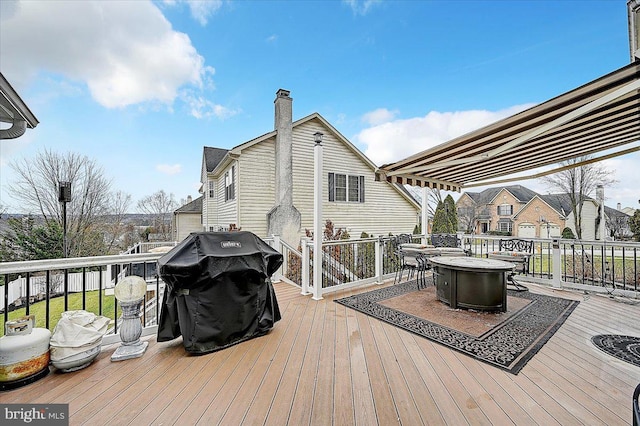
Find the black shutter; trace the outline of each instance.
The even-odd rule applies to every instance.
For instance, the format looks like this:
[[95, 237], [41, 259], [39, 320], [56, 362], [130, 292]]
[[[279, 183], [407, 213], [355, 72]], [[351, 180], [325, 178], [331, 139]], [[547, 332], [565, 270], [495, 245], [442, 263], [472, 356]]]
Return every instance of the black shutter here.
[[364, 203], [365, 201], [365, 189], [364, 184], [365, 186], [364, 180], [365, 182], [364, 176], [359, 176], [359, 202]]
[[334, 173], [328, 173], [328, 193], [329, 197], [328, 201], [332, 202], [335, 201], [335, 178]]

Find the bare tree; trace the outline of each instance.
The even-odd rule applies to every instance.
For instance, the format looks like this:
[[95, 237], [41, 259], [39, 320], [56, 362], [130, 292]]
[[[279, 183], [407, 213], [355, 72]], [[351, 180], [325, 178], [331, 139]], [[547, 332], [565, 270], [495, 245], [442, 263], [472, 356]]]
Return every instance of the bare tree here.
[[125, 221], [126, 216], [131, 204], [131, 195], [118, 190], [110, 196], [108, 207], [109, 214], [105, 217], [103, 226], [105, 237], [105, 243], [107, 246], [107, 252], [120, 251], [127, 248], [128, 241], [125, 242], [125, 235], [128, 235], [129, 229]]
[[63, 221], [63, 210], [58, 198], [60, 182], [71, 182], [72, 197], [67, 206], [67, 227], [68, 255], [73, 256], [83, 256], [105, 254], [103, 236], [97, 226], [107, 212], [110, 186], [110, 182], [105, 176], [102, 168], [93, 160], [83, 155], [75, 153], [59, 153], [45, 149], [32, 158], [19, 160], [11, 163], [10, 167], [16, 172], [17, 178], [8, 185], [8, 192], [21, 206], [24, 211], [40, 216], [47, 222], [54, 221], [62, 225]]
[[622, 240], [629, 237], [631, 235], [630, 226], [630, 221], [631, 217], [625, 214], [613, 214], [605, 216], [606, 225], [609, 230], [611, 236], [616, 240]]
[[157, 234], [157, 238], [167, 241], [172, 239], [171, 221], [173, 212], [177, 207], [177, 203], [172, 193], [168, 195], [163, 189], [138, 201], [137, 206], [139, 211], [152, 216], [153, 220], [154, 233]]
[[589, 163], [578, 166], [575, 165], [583, 162], [591, 160], [592, 156], [583, 156], [578, 158], [562, 162], [562, 166], [568, 167], [567, 169], [551, 175], [540, 178], [541, 182], [547, 185], [551, 192], [561, 192], [567, 194], [571, 204], [571, 208], [574, 214], [574, 225], [578, 239], [582, 239], [582, 209], [585, 201], [588, 197], [592, 197], [598, 185], [609, 186], [616, 183], [611, 170], [606, 169], [602, 163]]
[[478, 206], [473, 200], [471, 203], [459, 205], [457, 208], [458, 218], [458, 230], [462, 231], [466, 233], [475, 233], [478, 219], [482, 215], [487, 214], [486, 206]]

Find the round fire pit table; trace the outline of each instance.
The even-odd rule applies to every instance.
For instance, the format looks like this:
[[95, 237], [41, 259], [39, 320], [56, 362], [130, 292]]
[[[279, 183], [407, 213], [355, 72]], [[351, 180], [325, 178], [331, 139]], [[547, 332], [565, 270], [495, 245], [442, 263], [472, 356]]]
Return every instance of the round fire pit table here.
[[427, 259], [433, 266], [437, 298], [441, 301], [448, 304], [452, 309], [463, 308], [485, 311], [500, 311], [505, 312], [507, 308], [507, 274], [516, 267], [513, 263], [493, 259], [469, 257], [449, 257], [441, 256]]

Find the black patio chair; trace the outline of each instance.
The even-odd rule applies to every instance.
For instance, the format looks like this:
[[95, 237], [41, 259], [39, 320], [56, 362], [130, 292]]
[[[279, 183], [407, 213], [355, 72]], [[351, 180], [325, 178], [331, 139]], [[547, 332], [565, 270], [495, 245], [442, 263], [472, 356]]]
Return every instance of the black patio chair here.
[[422, 289], [427, 287], [426, 272], [431, 269], [431, 265], [428, 261], [429, 256], [423, 253], [421, 253], [416, 256], [417, 269], [416, 272], [417, 289]]
[[394, 284], [401, 282], [404, 271], [407, 271], [408, 279], [412, 278], [414, 274], [418, 272], [419, 267], [416, 254], [408, 252], [399, 247], [397, 252], [397, 256], [399, 260], [399, 263], [397, 268], [396, 275], [394, 280]]
[[524, 255], [520, 257], [514, 257], [506, 260], [513, 263], [516, 265], [515, 270], [510, 273], [508, 277], [508, 285], [510, 289], [517, 291], [528, 291], [528, 287], [519, 282], [516, 277], [521, 274], [523, 275], [527, 275], [529, 271], [529, 260], [533, 254], [534, 246], [533, 240], [526, 240], [515, 238], [511, 239], [500, 239], [499, 244], [499, 252], [514, 252], [528, 253], [528, 255]]
[[441, 248], [448, 248], [459, 249], [461, 254], [463, 252], [467, 256], [471, 256], [472, 254], [470, 249], [466, 249], [462, 248], [462, 243], [460, 239], [457, 234], [431, 234], [431, 243], [434, 247]]

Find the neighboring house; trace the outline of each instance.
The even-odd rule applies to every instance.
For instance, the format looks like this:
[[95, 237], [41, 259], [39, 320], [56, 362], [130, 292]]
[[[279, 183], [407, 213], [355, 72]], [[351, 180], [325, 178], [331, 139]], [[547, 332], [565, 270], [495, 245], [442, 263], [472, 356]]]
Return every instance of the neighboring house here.
[[540, 217], [555, 217], [559, 214], [550, 206], [540, 198], [539, 194], [521, 185], [512, 186], [489, 188], [479, 192], [466, 192], [461, 195], [456, 204], [461, 230], [478, 233], [488, 233], [492, 231], [497, 231], [527, 237], [540, 236]]
[[352, 237], [359, 237], [362, 232], [375, 235], [411, 233], [419, 222], [420, 205], [402, 186], [375, 179], [377, 166], [372, 162], [317, 112], [292, 122], [292, 101], [287, 90], [278, 90], [275, 101], [275, 130], [241, 144], [229, 150], [209, 147], [204, 147], [201, 173], [202, 223], [198, 230], [213, 231], [224, 230], [234, 227], [253, 232], [259, 236], [279, 235], [296, 247], [300, 237], [313, 228], [314, 156], [314, 133], [323, 133], [323, 177], [322, 181], [323, 221], [331, 220], [335, 228], [346, 229]]
[[185, 238], [192, 232], [202, 230], [202, 209], [203, 195], [193, 200], [188, 196], [186, 204], [178, 209], [174, 211], [172, 226], [175, 241], [181, 241]]
[[[456, 203], [461, 230], [479, 233], [488, 233], [492, 231], [499, 231], [523, 238], [549, 238], [561, 236], [563, 228], [568, 227], [577, 235], [574, 219], [575, 213], [571, 206], [569, 194], [554, 194], [542, 195], [520, 185], [509, 186], [490, 188], [478, 193], [468, 192], [463, 193]], [[582, 204], [582, 240], [600, 240], [598, 201], [587, 197]], [[628, 215], [620, 211], [605, 206], [606, 226], [607, 237], [614, 233], [617, 239], [628, 235]]]

